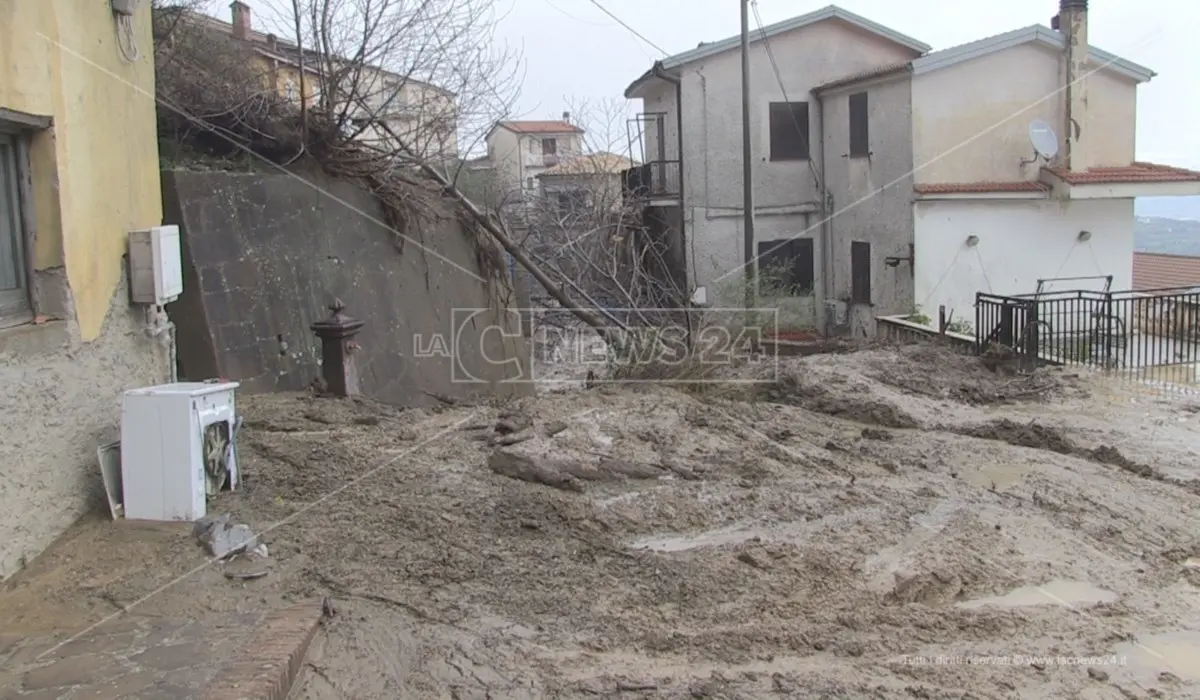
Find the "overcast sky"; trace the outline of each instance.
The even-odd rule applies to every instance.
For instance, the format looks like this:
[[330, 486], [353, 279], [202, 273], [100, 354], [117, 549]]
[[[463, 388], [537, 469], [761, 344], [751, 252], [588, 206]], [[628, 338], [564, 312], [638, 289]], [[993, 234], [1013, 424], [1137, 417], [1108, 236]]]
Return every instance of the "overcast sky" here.
[[[1139, 88], [1137, 145], [1139, 159], [1200, 169], [1200, 44], [1195, 31], [1200, 25], [1200, 3], [1196, 0], [1093, 0], [1089, 17], [1090, 44], [1152, 69], [1159, 75]], [[524, 88], [518, 108], [530, 118], [557, 118], [568, 100], [620, 97], [626, 86], [662, 54], [620, 26], [588, 0], [497, 0], [497, 11], [503, 13], [499, 37], [522, 50], [526, 64]], [[1057, 8], [1057, 0], [1002, 0], [998, 2], [948, 2], [944, 0], [840, 0], [835, 4], [941, 49], [1037, 23], [1048, 25]], [[739, 0], [598, 0], [606, 8], [652, 42], [671, 54], [694, 48], [698, 42], [718, 40], [739, 33]], [[829, 5], [823, 0], [758, 0], [759, 13], [766, 25]]]

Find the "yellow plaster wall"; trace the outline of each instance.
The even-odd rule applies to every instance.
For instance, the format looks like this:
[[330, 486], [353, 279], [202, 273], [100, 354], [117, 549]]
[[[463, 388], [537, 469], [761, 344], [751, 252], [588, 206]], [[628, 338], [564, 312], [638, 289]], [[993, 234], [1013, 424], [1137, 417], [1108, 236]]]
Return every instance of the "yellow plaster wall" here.
[[149, 0], [141, 2], [134, 19], [140, 58], [134, 63], [125, 61], [117, 44], [117, 26], [106, 0], [0, 0], [0, 107], [54, 118], [53, 129], [34, 138], [30, 153], [36, 216], [35, 267], [45, 269], [64, 264], [74, 301], [81, 338], [88, 342], [100, 336], [113, 294], [120, 281], [128, 231], [160, 224], [162, 216], [154, 94], [154, 72]]

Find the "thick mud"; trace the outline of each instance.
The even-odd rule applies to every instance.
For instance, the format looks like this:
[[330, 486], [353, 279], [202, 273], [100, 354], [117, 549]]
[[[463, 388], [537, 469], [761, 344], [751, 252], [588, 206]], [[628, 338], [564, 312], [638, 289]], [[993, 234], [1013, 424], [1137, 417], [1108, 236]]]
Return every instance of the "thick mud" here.
[[[247, 426], [239, 440], [246, 487], [213, 503], [263, 533], [272, 564], [268, 577], [231, 582], [214, 565], [170, 583], [205, 560], [188, 527], [149, 531], [98, 519], [83, 523], [15, 580], [0, 600], [0, 628], [31, 634], [80, 627], [120, 605], [192, 619], [328, 595], [336, 610], [309, 659], [296, 697], [304, 700], [416, 698], [1037, 698], [1200, 697], [1200, 680], [1187, 662], [1200, 627], [1195, 601], [1200, 584], [1196, 494], [1165, 479], [1196, 478], [1199, 417], [1164, 398], [1113, 393], [1093, 377], [1019, 378], [1026, 391], [982, 368], [988, 387], [957, 390], [949, 375], [976, 376], [964, 357], [873, 350], [786, 361], [782, 380], [727, 399], [657, 387], [604, 386], [541, 395], [504, 405], [415, 410], [294, 395], [243, 397]], [[570, 489], [546, 482], [545, 469], [570, 479]]]

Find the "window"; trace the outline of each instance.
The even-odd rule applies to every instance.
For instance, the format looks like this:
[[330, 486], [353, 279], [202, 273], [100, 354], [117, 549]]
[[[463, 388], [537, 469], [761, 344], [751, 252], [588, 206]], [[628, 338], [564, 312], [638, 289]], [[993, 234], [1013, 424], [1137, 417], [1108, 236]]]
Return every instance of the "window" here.
[[4, 122], [0, 121], [0, 324], [15, 317], [24, 316], [31, 312], [25, 253], [26, 247], [22, 195], [24, 191], [23, 181], [26, 171], [24, 145], [17, 134], [4, 131]]
[[527, 189], [531, 191], [536, 189], [536, 183], [534, 177], [529, 177], [527, 180]]
[[758, 269], [760, 294], [770, 294], [771, 290], [779, 290], [788, 296], [805, 296], [812, 292], [814, 285], [814, 244], [812, 238], [796, 238], [788, 240], [765, 241], [758, 244]]
[[809, 115], [807, 102], [772, 102], [769, 106], [770, 160], [779, 161], [805, 160], [809, 159]]
[[586, 191], [572, 191], [570, 192], [560, 192], [555, 194], [558, 207], [561, 212], [577, 212], [588, 208], [588, 196]]
[[549, 138], [551, 139], [542, 139], [541, 143], [542, 149], [542, 153], [545, 155], [553, 155], [557, 153], [557, 143], [556, 139]]
[[869, 138], [868, 98], [866, 91], [849, 95], [849, 156], [854, 157], [866, 157], [870, 156]]
[[851, 302], [861, 304], [871, 304], [871, 246], [869, 242], [853, 241], [851, 245]]

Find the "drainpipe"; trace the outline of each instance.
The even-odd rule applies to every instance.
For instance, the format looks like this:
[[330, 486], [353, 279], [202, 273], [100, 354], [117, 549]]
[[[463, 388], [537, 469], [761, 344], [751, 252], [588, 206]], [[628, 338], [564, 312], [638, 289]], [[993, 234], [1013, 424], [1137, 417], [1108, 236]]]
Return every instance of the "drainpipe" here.
[[[681, 78], [666, 72], [661, 61], [656, 61], [652, 68], [652, 75], [675, 86], [676, 99], [677, 143], [677, 157], [679, 165], [679, 210], [680, 246], [686, 259], [688, 249], [686, 242], [684, 203], [684, 165], [683, 148], [684, 142], [683, 135], [682, 82]], [[687, 265], [685, 260], [684, 271], [686, 277]]]
[[1088, 29], [1087, 22], [1088, 0], [1060, 0], [1060, 9], [1056, 24], [1065, 37], [1064, 134], [1064, 145], [1062, 166], [1069, 170], [1084, 170], [1090, 165], [1081, 139], [1086, 132], [1087, 106], [1086, 77], [1088, 62]]
[[[819, 170], [818, 195], [820, 199], [818, 213], [821, 217], [819, 237], [821, 242], [821, 261], [822, 267], [821, 282], [822, 302], [826, 303], [833, 298], [833, 253], [832, 246], [833, 226], [832, 219], [833, 203], [826, 184], [826, 163], [824, 143], [824, 136], [826, 128], [826, 119], [823, 99], [819, 92], [812, 92], [818, 110], [819, 144], [819, 155], [817, 162]], [[825, 334], [829, 335], [831, 326], [829, 313], [823, 313]]]

